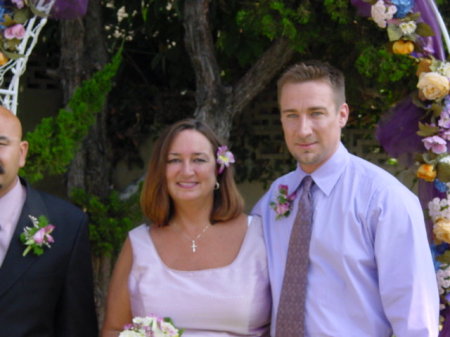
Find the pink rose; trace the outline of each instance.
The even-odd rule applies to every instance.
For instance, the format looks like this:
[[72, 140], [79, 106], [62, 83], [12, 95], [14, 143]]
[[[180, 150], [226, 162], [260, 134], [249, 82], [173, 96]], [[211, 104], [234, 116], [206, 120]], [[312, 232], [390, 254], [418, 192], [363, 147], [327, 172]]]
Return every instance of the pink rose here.
[[445, 153], [447, 150], [447, 143], [444, 139], [439, 136], [430, 136], [432, 137], [427, 137], [423, 139], [422, 140], [426, 149], [430, 150], [434, 153], [438, 154]]
[[4, 34], [5, 38], [10, 39], [16, 38], [17, 39], [22, 39], [25, 35], [25, 29], [23, 25], [21, 24], [16, 24], [16, 25], [9, 27], [4, 30]]
[[51, 225], [48, 225], [40, 229], [33, 235], [33, 239], [36, 244], [41, 245], [45, 243], [53, 243], [54, 241], [53, 237], [49, 234], [54, 230], [55, 226]]
[[280, 185], [279, 186], [279, 193], [282, 194], [286, 194], [287, 196], [288, 190], [288, 186], [283, 184], [282, 184]]
[[284, 204], [279, 204], [277, 205], [275, 210], [278, 215], [284, 215], [290, 210], [290, 206], [289, 203], [282, 203]]

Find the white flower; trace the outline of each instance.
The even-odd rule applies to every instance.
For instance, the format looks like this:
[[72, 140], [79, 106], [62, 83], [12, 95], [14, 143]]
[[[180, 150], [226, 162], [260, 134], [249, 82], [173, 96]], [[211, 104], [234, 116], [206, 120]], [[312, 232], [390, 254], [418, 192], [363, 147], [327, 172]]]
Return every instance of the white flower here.
[[119, 337], [146, 337], [145, 334], [143, 334], [139, 332], [127, 330], [125, 330], [119, 334]]
[[386, 6], [383, 0], [378, 0], [371, 8], [371, 15], [376, 24], [381, 28], [386, 28], [386, 25], [387, 21], [392, 19], [397, 10], [397, 9], [395, 5], [390, 5]]
[[403, 22], [399, 24], [399, 27], [403, 34], [405, 35], [409, 35], [413, 34], [416, 30], [417, 26], [415, 22], [413, 21], [409, 21], [407, 22]]
[[448, 78], [450, 78], [450, 63], [446, 62], [442, 62], [437, 69], [437, 72], [442, 75]]

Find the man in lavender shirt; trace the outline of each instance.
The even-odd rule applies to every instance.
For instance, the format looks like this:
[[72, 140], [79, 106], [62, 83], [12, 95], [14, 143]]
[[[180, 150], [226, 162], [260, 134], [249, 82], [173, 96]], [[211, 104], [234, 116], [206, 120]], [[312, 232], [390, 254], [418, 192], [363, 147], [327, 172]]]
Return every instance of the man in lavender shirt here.
[[[97, 325], [93, 292], [91, 260], [87, 230], [87, 218], [83, 212], [69, 203], [53, 196], [33, 189], [26, 181], [18, 177], [19, 168], [25, 165], [28, 143], [22, 140], [22, 129], [19, 119], [8, 110], [0, 106], [0, 337], [97, 337]], [[40, 255], [31, 250], [24, 256], [27, 246], [19, 239], [26, 227], [33, 227], [31, 216], [38, 218], [44, 215], [54, 228], [50, 235], [53, 239]]]
[[295, 65], [286, 71], [278, 81], [278, 96], [282, 126], [287, 147], [298, 163], [298, 167], [293, 171], [277, 179], [255, 207], [253, 212], [262, 216], [268, 253], [270, 278], [273, 298], [272, 337], [276, 332], [277, 311], [281, 294], [290, 234], [297, 211], [298, 197], [289, 204], [290, 212], [280, 208], [277, 213], [271, 205], [279, 194], [279, 185], [287, 185], [288, 194], [295, 192], [306, 175], [310, 175], [314, 182], [312, 193], [314, 206], [305, 307], [305, 336], [312, 337], [328, 336], [339, 337], [387, 337], [393, 334], [397, 337], [421, 337], [438, 336], [439, 302], [436, 278], [426, 233], [422, 209], [417, 197], [390, 174], [378, 167], [349, 153], [340, 141], [341, 131], [348, 119], [349, 109], [346, 103], [344, 77], [341, 72], [328, 64], [316, 61], [311, 61]]

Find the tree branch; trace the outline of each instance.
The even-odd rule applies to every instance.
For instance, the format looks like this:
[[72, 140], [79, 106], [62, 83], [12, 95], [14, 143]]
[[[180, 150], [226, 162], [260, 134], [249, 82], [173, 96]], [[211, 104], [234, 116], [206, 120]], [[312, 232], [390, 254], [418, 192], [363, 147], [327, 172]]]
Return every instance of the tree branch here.
[[271, 46], [258, 60], [254, 65], [236, 84], [233, 88], [233, 94], [228, 98], [232, 101], [229, 102], [230, 110], [232, 116], [242, 111], [248, 103], [268, 85], [279, 72], [290, 60], [294, 54], [294, 49], [292, 48], [288, 39], [282, 37], [275, 40]]
[[[183, 23], [185, 30], [185, 36], [184, 40], [186, 48], [191, 60], [196, 77], [196, 97], [197, 109], [196, 114], [207, 114], [210, 107], [217, 105], [217, 99], [219, 92], [223, 90], [219, 73], [219, 68], [214, 49], [214, 45], [208, 18], [209, 6], [209, 0], [186, 0], [184, 8], [184, 18]], [[207, 119], [207, 116], [198, 116], [202, 119]]]

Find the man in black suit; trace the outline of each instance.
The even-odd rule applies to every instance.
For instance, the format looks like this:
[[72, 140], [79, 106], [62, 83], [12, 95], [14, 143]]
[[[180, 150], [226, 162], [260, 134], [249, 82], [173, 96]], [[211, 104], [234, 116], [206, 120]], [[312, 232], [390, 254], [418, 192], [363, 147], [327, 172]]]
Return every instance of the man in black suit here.
[[[20, 120], [7, 109], [0, 107], [0, 337], [97, 337], [97, 322], [93, 294], [92, 270], [87, 228], [87, 218], [82, 211], [65, 201], [34, 189], [18, 176], [18, 170], [25, 165], [28, 143], [22, 140], [22, 130]], [[33, 228], [33, 217], [38, 218], [43, 216], [54, 229], [44, 237], [44, 245], [36, 235], [35, 240], [36, 244], [41, 243], [44, 252], [30, 250], [24, 257], [23, 254], [27, 246], [20, 238], [26, 227]]]

